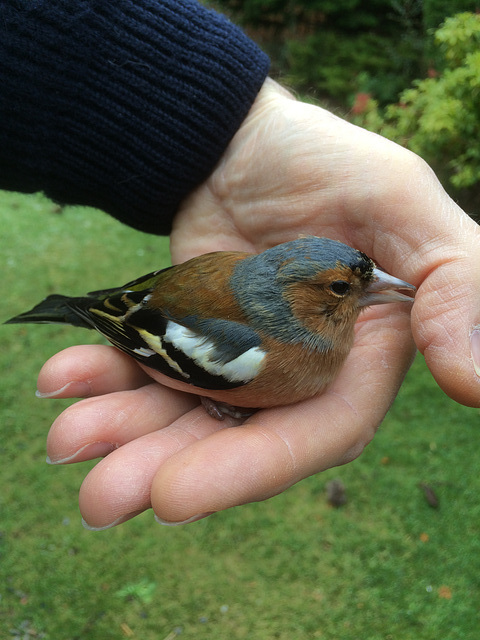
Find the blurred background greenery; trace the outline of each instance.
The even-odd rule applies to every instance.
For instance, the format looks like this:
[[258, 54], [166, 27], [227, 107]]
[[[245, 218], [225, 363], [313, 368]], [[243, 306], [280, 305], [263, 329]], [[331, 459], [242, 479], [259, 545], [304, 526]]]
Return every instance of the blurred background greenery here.
[[480, 3], [476, 0], [375, 0], [367, 3], [359, 0], [215, 0], [214, 4], [244, 26], [249, 34], [271, 55], [273, 76], [292, 88], [304, 98], [313, 99], [358, 124], [394, 140], [416, 152], [431, 164], [441, 179], [444, 186], [466, 211], [476, 217], [480, 207]]
[[[68, 345], [101, 340], [96, 334], [65, 326], [0, 326], [0, 419], [3, 435], [0, 445], [0, 638], [67, 640], [132, 638], [145, 640], [206, 639], [477, 640], [480, 626], [480, 446], [479, 411], [457, 405], [439, 390], [420, 357], [416, 360], [391, 411], [365, 453], [352, 464], [311, 477], [274, 499], [230, 510], [184, 528], [161, 528], [149, 512], [112, 530], [94, 534], [81, 528], [76, 500], [80, 483], [94, 462], [56, 468], [45, 465], [45, 439], [49, 426], [68, 401], [40, 401], [34, 397], [37, 371], [49, 356]], [[273, 73], [303, 96], [410, 146], [434, 164], [446, 186], [472, 214], [478, 202], [478, 128], [479, 114], [478, 17], [476, 2], [421, 0], [329, 1], [218, 0], [215, 4], [243, 26], [272, 55]], [[131, 230], [100, 212], [82, 208], [62, 208], [41, 197], [0, 192], [0, 258], [2, 266], [2, 320], [24, 310], [50, 292], [80, 294], [87, 290], [111, 286], [168, 264], [168, 241]], [[328, 501], [332, 479], [343, 484], [346, 503], [335, 507]]]

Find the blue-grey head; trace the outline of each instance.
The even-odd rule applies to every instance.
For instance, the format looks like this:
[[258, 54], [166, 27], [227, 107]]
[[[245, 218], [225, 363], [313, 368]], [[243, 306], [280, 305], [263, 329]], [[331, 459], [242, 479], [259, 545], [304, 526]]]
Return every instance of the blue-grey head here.
[[415, 290], [413, 286], [389, 275], [376, 268], [374, 262], [362, 252], [335, 240], [310, 236], [279, 245], [239, 262], [235, 269], [232, 280], [232, 288], [252, 327], [259, 330], [266, 329], [270, 335], [287, 342], [302, 342], [322, 351], [331, 349], [334, 341], [343, 335], [353, 336], [353, 326], [362, 308], [370, 305], [399, 301], [412, 301], [411, 297], [401, 294], [398, 289]]

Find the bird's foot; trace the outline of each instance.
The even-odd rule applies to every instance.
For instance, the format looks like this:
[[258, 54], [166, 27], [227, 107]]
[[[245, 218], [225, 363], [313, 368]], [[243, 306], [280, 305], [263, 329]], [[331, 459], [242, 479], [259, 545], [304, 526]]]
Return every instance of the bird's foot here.
[[210, 398], [201, 396], [201, 403], [208, 414], [215, 419], [224, 421], [225, 415], [238, 419], [244, 419], [252, 415], [256, 411], [255, 409], [240, 407], [236, 407], [227, 403], [215, 401]]

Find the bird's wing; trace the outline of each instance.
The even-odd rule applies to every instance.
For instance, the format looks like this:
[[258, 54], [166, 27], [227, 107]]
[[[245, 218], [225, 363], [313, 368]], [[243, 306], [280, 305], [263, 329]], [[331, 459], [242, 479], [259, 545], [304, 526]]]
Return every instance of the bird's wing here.
[[194, 315], [179, 317], [172, 311], [150, 305], [152, 288], [140, 289], [141, 285], [159, 283], [153, 273], [143, 279], [134, 282], [132, 287], [95, 293], [100, 297], [86, 306], [76, 307], [75, 312], [107, 338], [112, 344], [144, 364], [168, 376], [205, 389], [231, 389], [248, 383], [258, 374], [265, 356], [258, 333], [243, 323], [217, 318], [202, 319]]
[[[191, 316], [177, 321], [171, 318], [167, 319], [165, 331], [161, 338], [148, 329], [147, 324], [140, 332], [153, 351], [157, 353], [157, 345], [163, 350], [179, 370], [180, 374], [179, 378], [196, 386], [207, 389], [229, 389], [245, 385], [257, 376], [266, 354], [261, 345], [261, 339], [257, 333], [246, 325], [228, 320], [216, 319], [201, 319]], [[132, 317], [132, 322], [137, 322], [137, 317]]]
[[116, 294], [122, 294], [128, 292], [139, 292], [144, 294], [145, 296], [147, 292], [152, 291], [162, 277], [174, 267], [170, 266], [150, 273], [131, 281], [120, 287], [100, 290], [90, 292], [86, 295], [94, 300], [110, 297]]

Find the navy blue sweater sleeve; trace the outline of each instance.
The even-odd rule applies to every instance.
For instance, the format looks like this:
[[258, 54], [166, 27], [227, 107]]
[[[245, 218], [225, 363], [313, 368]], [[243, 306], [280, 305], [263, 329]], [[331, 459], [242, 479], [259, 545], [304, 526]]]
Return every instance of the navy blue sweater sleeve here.
[[43, 191], [54, 200], [65, 203], [90, 205], [101, 208], [129, 225], [152, 233], [167, 234], [180, 201], [209, 175], [248, 112], [268, 72], [269, 60], [243, 32], [221, 15], [191, 0], [78, 0], [4, 0], [0, 5], [0, 188], [26, 192]]

